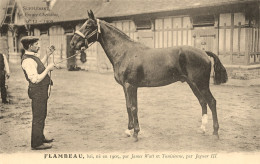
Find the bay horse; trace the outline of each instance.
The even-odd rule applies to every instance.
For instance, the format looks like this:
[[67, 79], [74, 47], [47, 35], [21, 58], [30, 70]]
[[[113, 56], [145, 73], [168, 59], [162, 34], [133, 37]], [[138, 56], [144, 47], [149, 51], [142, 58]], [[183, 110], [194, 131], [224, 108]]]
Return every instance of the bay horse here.
[[140, 130], [138, 118], [137, 93], [138, 87], [156, 87], [168, 85], [178, 81], [187, 82], [190, 87], [197, 98], [202, 108], [202, 123], [201, 127], [204, 133], [207, 121], [207, 105], [209, 106], [212, 112], [213, 120], [213, 134], [219, 138], [218, 131], [219, 127], [216, 106], [216, 101], [211, 92], [209, 87], [211, 68], [211, 62], [209, 56], [214, 58], [214, 83], [217, 84], [225, 83], [228, 79], [226, 70], [220, 61], [217, 55], [211, 52], [206, 52], [190, 46], [178, 46], [170, 48], [158, 49], [150, 48], [140, 43], [133, 41], [124, 33], [115, 27], [104, 21], [96, 19], [92, 11], [87, 13], [89, 17], [79, 30], [75, 32], [70, 44], [71, 48], [78, 49], [85, 46], [87, 48], [89, 44], [98, 41], [101, 45], [113, 66], [115, 80], [122, 86], [125, 94], [127, 112], [129, 120], [127, 133], [130, 137], [130, 130], [134, 129], [133, 136], [136, 142], [138, 139], [138, 133]]

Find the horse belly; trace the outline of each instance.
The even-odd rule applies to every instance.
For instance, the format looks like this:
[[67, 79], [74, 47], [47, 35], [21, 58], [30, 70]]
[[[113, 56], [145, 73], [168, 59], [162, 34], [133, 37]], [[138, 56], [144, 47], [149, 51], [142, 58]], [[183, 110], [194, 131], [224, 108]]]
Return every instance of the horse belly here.
[[143, 79], [139, 81], [139, 85], [137, 86], [142, 87], [156, 87], [168, 85], [177, 81], [178, 81], [177, 77], [176, 79], [173, 72], [172, 71], [166, 72], [165, 71], [163, 72], [157, 70], [157, 71], [150, 73], [147, 75], [145, 75]]
[[169, 80], [154, 82], [155, 81], [151, 82], [143, 82], [139, 83], [138, 87], [156, 87], [165, 86], [173, 83], [179, 81], [177, 80], [171, 79], [173, 80]]

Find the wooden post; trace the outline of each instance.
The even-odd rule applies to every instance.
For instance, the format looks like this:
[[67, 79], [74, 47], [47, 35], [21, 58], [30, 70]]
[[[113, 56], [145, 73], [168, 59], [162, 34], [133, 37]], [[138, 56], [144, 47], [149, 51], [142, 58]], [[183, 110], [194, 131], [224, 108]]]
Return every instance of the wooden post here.
[[240, 44], [241, 40], [240, 42], [241, 38], [241, 22], [239, 22], [238, 25], [239, 26], [238, 29], [238, 50], [240, 56]]
[[232, 65], [233, 63], [233, 38], [234, 34], [233, 36], [234, 30], [234, 13], [231, 13], [231, 20], [230, 35], [230, 44], [229, 42], [230, 46], [231, 60]]
[[63, 44], [61, 44], [60, 55], [60, 61], [63, 57]]
[[250, 28], [246, 28], [246, 32], [245, 30], [246, 34], [246, 40], [245, 44], [246, 42], [246, 46], [245, 49], [246, 47], [245, 52], [245, 59], [246, 59], [245, 63], [247, 66], [250, 62], [250, 53], [251, 49], [252, 37], [252, 29]]
[[162, 19], [162, 47], [159, 48], [164, 48], [164, 31], [165, 33], [164, 24], [164, 19]]

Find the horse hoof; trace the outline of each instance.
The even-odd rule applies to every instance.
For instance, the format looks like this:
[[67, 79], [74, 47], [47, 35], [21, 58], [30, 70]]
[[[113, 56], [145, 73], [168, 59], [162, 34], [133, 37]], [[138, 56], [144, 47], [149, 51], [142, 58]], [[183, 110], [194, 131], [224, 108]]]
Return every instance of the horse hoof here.
[[201, 125], [200, 129], [201, 129], [202, 134], [205, 134], [206, 133], [206, 129], [205, 126]]
[[126, 131], [125, 129], [125, 133], [127, 137], [130, 137], [132, 135], [131, 130], [127, 129]]
[[213, 136], [217, 139], [219, 139], [219, 137], [218, 133], [214, 133], [213, 131]]
[[138, 142], [138, 137], [134, 137], [134, 142]]
[[138, 140], [138, 134], [134, 133], [133, 138], [134, 138], [134, 142], [137, 142]]

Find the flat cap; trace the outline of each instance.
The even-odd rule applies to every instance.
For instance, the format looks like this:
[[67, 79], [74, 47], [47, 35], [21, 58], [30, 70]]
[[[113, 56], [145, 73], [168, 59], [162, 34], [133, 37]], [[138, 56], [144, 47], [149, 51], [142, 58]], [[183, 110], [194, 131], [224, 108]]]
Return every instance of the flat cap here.
[[29, 47], [29, 45], [34, 43], [38, 41], [40, 39], [38, 37], [32, 36], [25, 36], [23, 37], [22, 38], [20, 42], [22, 43], [22, 44], [25, 50], [26, 48], [26, 51]]
[[23, 38], [22, 36], [21, 42], [22, 44], [30, 42], [35, 42], [39, 40], [39, 38], [35, 36], [24, 36]]

